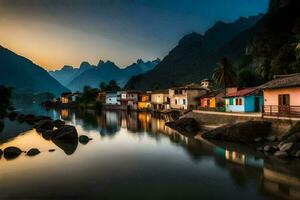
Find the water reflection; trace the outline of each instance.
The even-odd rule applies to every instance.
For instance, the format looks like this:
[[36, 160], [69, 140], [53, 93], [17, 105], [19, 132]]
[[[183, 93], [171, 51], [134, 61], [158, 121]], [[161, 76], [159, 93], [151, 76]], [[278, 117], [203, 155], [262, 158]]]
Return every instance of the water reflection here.
[[[78, 143], [64, 143], [46, 140], [32, 129], [16, 137], [3, 137], [9, 139], [0, 144], [0, 150], [10, 146], [16, 146], [26, 151], [33, 147], [40, 149], [42, 153], [34, 158], [28, 158], [23, 155], [12, 161], [4, 159], [0, 160], [0, 170], [7, 174], [0, 179], [8, 181], [12, 178], [25, 183], [29, 178], [33, 181], [32, 185], [39, 189], [34, 195], [55, 192], [59, 194], [72, 193], [76, 196], [78, 192], [83, 190], [90, 197], [114, 197], [135, 196], [138, 192], [143, 197], [155, 198], [159, 195], [165, 197], [177, 197], [184, 193], [185, 197], [211, 199], [226, 197], [234, 199], [262, 199], [266, 198], [293, 199], [300, 199], [300, 182], [299, 161], [284, 163], [273, 160], [266, 160], [240, 146], [226, 143], [220, 143], [216, 146], [184, 136], [166, 126], [164, 117], [154, 116], [149, 113], [110, 111], [99, 113], [92, 111], [62, 110], [48, 112], [52, 115], [65, 120], [76, 127], [80, 135], [85, 134], [94, 139], [84, 146]], [[26, 194], [30, 189], [25, 186], [19, 188], [13, 193], [8, 193], [15, 185], [5, 185], [0, 181], [0, 191], [6, 191], [4, 197], [13, 197]], [[66, 174], [64, 182], [70, 183], [64, 191], [52, 191], [51, 186], [57, 185], [57, 178], [62, 174]], [[28, 169], [36, 169], [37, 178], [26, 177], [24, 170], [21, 165]], [[38, 169], [47, 166], [50, 175], [42, 175]], [[68, 173], [67, 169], [62, 168], [61, 164], [68, 166], [70, 170], [78, 175], [78, 178]], [[5, 131], [7, 135], [10, 126], [18, 127], [6, 121]], [[40, 183], [46, 181], [45, 189], [37, 186], [35, 182]], [[49, 153], [48, 149], [56, 149], [55, 153]], [[11, 174], [22, 174], [23, 179]], [[98, 188], [100, 184], [103, 189], [100, 194]], [[219, 188], [217, 193], [213, 192], [212, 188]], [[64, 189], [64, 184], [59, 186]]]

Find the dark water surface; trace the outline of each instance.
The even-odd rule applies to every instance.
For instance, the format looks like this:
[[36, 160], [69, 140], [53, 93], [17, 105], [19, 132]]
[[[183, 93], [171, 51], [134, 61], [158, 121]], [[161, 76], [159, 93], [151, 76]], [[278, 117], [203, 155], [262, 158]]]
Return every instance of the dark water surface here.
[[[84, 134], [94, 139], [86, 145], [78, 144], [55, 144], [42, 138], [35, 130], [31, 130], [24, 124], [6, 121], [4, 130], [0, 135], [0, 149], [10, 146], [16, 146], [24, 150], [28, 150], [33, 147], [39, 148], [42, 153], [32, 158], [22, 155], [13, 160], [7, 160], [2, 157], [0, 161], [0, 199], [130, 199], [252, 199], [300, 199], [300, 165], [299, 161], [289, 162], [272, 161], [233, 151], [230, 145], [226, 145], [222, 148], [213, 146], [207, 143], [185, 137], [165, 126], [163, 118], [151, 116], [150, 114], [133, 112], [129, 114], [116, 111], [107, 111], [97, 115], [93, 111], [81, 112], [68, 110], [54, 111], [47, 111], [36, 109], [25, 111], [46, 114], [54, 118], [60, 118], [75, 126], [79, 134]], [[55, 148], [55, 152], [51, 153], [47, 150]], [[14, 137], [19, 131], [24, 133]]]

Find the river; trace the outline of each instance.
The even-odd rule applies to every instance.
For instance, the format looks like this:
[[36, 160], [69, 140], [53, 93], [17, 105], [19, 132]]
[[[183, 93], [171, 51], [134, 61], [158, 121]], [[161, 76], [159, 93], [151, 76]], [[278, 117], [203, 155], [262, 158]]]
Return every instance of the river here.
[[[63, 119], [69, 124], [74, 125], [80, 135], [87, 135], [93, 139], [87, 145], [77, 144], [56, 144], [45, 139], [35, 131], [25, 124], [5, 120], [5, 126], [0, 136], [0, 149], [10, 146], [16, 146], [24, 150], [28, 150], [33, 147], [40, 149], [41, 153], [34, 157], [28, 157], [23, 154], [16, 159], [8, 160], [2, 157], [0, 161], [0, 199], [140, 199], [256, 199], [300, 199], [300, 162], [296, 161], [290, 162], [276, 161], [232, 150], [231, 145], [227, 144], [220, 147], [186, 137], [164, 125], [164, 119], [147, 113], [112, 111], [105, 111], [98, 114], [92, 111], [52, 110], [46, 111], [36, 106], [34, 109], [26, 109], [22, 111], [47, 115], [55, 119]], [[56, 149], [56, 152], [48, 152], [49, 149]]]

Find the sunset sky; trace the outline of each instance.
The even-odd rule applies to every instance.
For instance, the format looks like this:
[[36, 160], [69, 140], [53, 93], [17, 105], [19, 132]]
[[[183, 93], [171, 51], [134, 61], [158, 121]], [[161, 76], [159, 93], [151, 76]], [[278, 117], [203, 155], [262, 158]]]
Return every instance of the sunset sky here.
[[269, 0], [153, 0], [0, 0], [0, 45], [28, 58], [49, 70], [61, 68], [65, 64], [77, 66], [83, 61], [88, 61], [92, 64], [97, 64], [100, 59], [113, 61], [121, 67], [127, 66], [138, 59], [152, 60], [158, 57], [163, 58], [178, 42], [183, 35], [194, 31], [202, 33], [217, 21], [222, 20], [228, 22], [233, 21], [242, 16], [255, 15], [266, 11]]

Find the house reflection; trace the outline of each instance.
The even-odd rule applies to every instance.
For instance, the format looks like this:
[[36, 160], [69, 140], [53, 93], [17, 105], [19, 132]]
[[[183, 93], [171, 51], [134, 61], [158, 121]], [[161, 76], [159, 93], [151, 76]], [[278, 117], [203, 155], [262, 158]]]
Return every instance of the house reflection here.
[[266, 164], [264, 167], [263, 172], [262, 189], [264, 193], [273, 197], [275, 197], [279, 199], [300, 199], [300, 186], [299, 165], [299, 161], [295, 161], [294, 163], [296, 163], [294, 169], [290, 170], [294, 167], [290, 164], [288, 165], [292, 168], [285, 167], [281, 167], [281, 168], [276, 167], [276, 164]]

